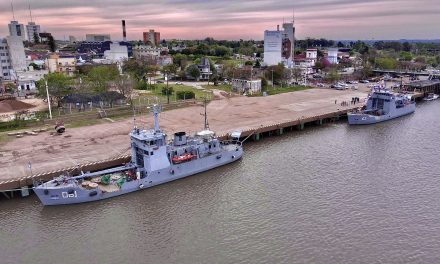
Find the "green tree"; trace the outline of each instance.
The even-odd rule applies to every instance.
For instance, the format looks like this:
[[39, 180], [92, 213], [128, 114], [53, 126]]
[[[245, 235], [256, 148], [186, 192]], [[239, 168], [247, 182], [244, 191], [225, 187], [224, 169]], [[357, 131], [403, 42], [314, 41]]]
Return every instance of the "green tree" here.
[[190, 65], [187, 69], [187, 74], [196, 80], [198, 80], [201, 74], [199, 69], [196, 64], [195, 66], [194, 64], [192, 65]]
[[128, 75], [120, 75], [116, 78], [115, 82], [116, 88], [119, 93], [130, 100], [131, 103], [131, 97], [134, 85], [133, 79]]
[[162, 71], [165, 75], [175, 75], [177, 74], [178, 66], [175, 64], [170, 64], [163, 66]]
[[38, 91], [38, 96], [45, 98], [46, 96], [46, 88], [45, 83], [46, 79], [49, 93], [49, 97], [52, 102], [56, 102], [61, 107], [61, 99], [65, 96], [69, 94], [73, 90], [72, 87], [73, 82], [72, 78], [67, 76], [62, 73], [50, 73], [45, 76], [45, 78], [40, 80], [36, 83]]
[[282, 82], [284, 74], [284, 70], [285, 68], [283, 64], [279, 64], [279, 65], [270, 66], [266, 69], [265, 76], [267, 79], [273, 81], [273, 84], [279, 84]]
[[111, 65], [109, 66], [99, 66], [94, 68], [90, 70], [89, 74], [87, 76], [87, 80], [92, 90], [97, 93], [100, 93], [108, 91], [112, 82], [116, 80], [116, 79], [119, 75], [119, 71], [115, 65]]
[[376, 68], [387, 70], [396, 69], [397, 63], [398, 62], [394, 59], [390, 58], [378, 58], [375, 60]]
[[332, 68], [328, 74], [327, 77], [328, 80], [332, 82], [338, 81], [340, 78], [340, 77], [336, 69], [334, 68]]
[[293, 68], [292, 72], [292, 76], [295, 80], [297, 82], [299, 78], [303, 77], [302, 76], [302, 70], [299, 68]]
[[373, 72], [372, 71], [372, 67], [369, 65], [364, 65], [362, 69], [361, 69], [359, 74], [360, 74], [359, 78], [364, 80], [367, 79], [371, 76]]
[[405, 61], [411, 61], [413, 58], [411, 53], [409, 52], [404, 51], [400, 52], [400, 58]]
[[170, 87], [163, 87], [161, 90], [162, 95], [166, 95], [168, 96], [173, 94], [174, 92], [174, 90], [172, 86], [168, 86]]
[[129, 59], [129, 60], [124, 61], [122, 68], [123, 72], [126, 73], [130, 74], [132, 77], [138, 81], [142, 79], [144, 77], [145, 71], [145, 67], [144, 63], [140, 60], [133, 59]]

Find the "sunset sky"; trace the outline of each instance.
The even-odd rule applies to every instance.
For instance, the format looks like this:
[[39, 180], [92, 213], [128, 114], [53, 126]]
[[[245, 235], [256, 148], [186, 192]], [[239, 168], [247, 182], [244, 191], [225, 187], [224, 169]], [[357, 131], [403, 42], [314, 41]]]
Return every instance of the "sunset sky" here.
[[[42, 31], [51, 32], [58, 39], [68, 38], [69, 34], [84, 40], [87, 33], [110, 33], [115, 40], [122, 38], [121, 19], [126, 19], [128, 39], [137, 40], [142, 38], [142, 32], [152, 28], [161, 33], [161, 38], [196, 39], [211, 37], [218, 39], [262, 39], [264, 30], [275, 29], [277, 24], [281, 24], [283, 20], [291, 20], [294, 8], [297, 38], [302, 39], [308, 37], [323, 37], [331, 39], [431, 39], [440, 38], [440, 9], [439, 0], [259, 0], [248, 1], [228, 0], [31, 0], [33, 20], [42, 27]], [[8, 34], [7, 24], [12, 20], [11, 0], [0, 0], [0, 38]], [[29, 0], [14, 0], [15, 19], [26, 25], [30, 18], [28, 8]]]

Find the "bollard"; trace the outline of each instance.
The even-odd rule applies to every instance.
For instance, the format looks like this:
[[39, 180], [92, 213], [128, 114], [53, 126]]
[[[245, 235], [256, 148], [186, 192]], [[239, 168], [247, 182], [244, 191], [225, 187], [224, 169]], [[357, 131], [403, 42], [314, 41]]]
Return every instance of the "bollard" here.
[[29, 188], [25, 187], [21, 187], [21, 197], [25, 197], [29, 196]]

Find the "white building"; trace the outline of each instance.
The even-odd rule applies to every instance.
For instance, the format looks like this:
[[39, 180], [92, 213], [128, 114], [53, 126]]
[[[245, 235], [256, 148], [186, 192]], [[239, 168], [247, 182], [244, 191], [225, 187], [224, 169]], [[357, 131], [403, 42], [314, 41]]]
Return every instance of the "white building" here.
[[111, 43], [110, 46], [110, 50], [108, 50], [104, 51], [104, 58], [113, 62], [121, 62], [128, 59], [128, 51], [127, 46], [123, 45], [121, 45], [118, 43]]
[[261, 86], [262, 82], [261, 79], [254, 80], [238, 79], [232, 79], [232, 90], [241, 94], [245, 94], [243, 93], [250, 94], [257, 93], [261, 92]]
[[328, 53], [327, 57], [328, 61], [332, 64], [338, 64], [338, 48], [330, 48], [328, 49]]
[[21, 37], [17, 36], [8, 36], [6, 39], [7, 44], [9, 53], [9, 58], [11, 66], [13, 71], [22, 71], [27, 69], [26, 55], [25, 54], [23, 42]]
[[34, 70], [32, 66], [30, 66], [24, 71], [18, 71], [16, 72], [17, 88], [19, 95], [22, 96], [20, 95], [32, 94], [36, 92], [36, 82], [42, 79], [47, 73], [48, 75], [48, 70]]
[[209, 80], [210, 76], [213, 74], [210, 67], [210, 62], [208, 58], [204, 57], [202, 58], [201, 59], [201, 63], [198, 65], [196, 66], [198, 67], [200, 71], [200, 75], [199, 80]]
[[145, 45], [141, 45], [133, 47], [133, 56], [137, 59], [139, 59], [143, 57], [158, 57], [161, 55], [162, 49], [163, 48], [158, 48]]
[[276, 31], [272, 31], [266, 30], [264, 33], [264, 64], [269, 66], [272, 65], [277, 65], [282, 62], [282, 32], [278, 30]]
[[292, 23], [283, 23], [283, 29], [281, 32], [278, 25], [276, 31], [272, 31], [266, 30], [264, 36], [264, 64], [269, 66], [276, 65], [280, 63], [284, 63], [289, 68], [294, 66], [294, 55], [295, 33], [295, 29], [293, 21]]
[[8, 47], [6, 40], [7, 39], [4, 39], [0, 40], [0, 78], [4, 80], [10, 80], [10, 70], [12, 70], [12, 67], [10, 63]]
[[30, 42], [35, 42], [35, 38], [36, 36], [39, 40], [39, 33], [41, 33], [40, 30], [40, 25], [35, 24], [35, 22], [29, 22], [26, 26], [27, 40]]
[[13, 36], [21, 38], [22, 42], [23, 41], [26, 39], [25, 32], [23, 24], [21, 24], [17, 21], [11, 21], [9, 25], [8, 23], [9, 31], [9, 36]]

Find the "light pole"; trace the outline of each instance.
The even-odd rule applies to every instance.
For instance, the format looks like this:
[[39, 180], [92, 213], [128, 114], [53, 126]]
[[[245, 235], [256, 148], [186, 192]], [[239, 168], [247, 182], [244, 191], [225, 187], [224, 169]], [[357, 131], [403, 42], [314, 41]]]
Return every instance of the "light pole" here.
[[48, 83], [46, 78], [45, 81], [45, 85], [47, 96], [48, 105], [49, 109], [49, 114], [51, 120], [52, 118], [51, 103], [49, 95], [48, 87]]

